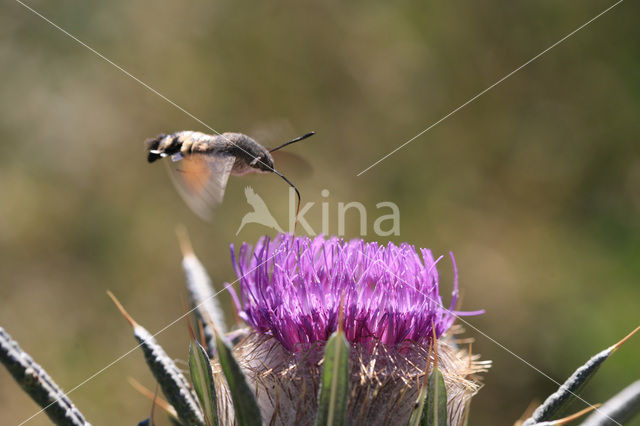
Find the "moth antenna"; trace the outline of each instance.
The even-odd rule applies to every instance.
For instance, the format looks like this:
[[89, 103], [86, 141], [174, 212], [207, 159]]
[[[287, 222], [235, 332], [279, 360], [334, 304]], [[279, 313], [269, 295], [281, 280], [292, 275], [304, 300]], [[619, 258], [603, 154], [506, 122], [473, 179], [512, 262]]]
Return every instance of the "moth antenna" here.
[[278, 150], [284, 147], [302, 140], [307, 138], [315, 134], [315, 132], [313, 131], [284, 143], [276, 147], [269, 150], [269, 152], [273, 152]]
[[301, 201], [301, 196], [298, 190], [295, 185], [292, 184], [284, 175], [277, 171], [278, 170], [273, 169], [273, 172], [280, 177], [292, 187], [296, 193], [298, 201], [297, 206], [296, 215], [296, 219], [294, 225], [294, 235], [297, 228], [298, 219], [298, 215], [300, 211]]

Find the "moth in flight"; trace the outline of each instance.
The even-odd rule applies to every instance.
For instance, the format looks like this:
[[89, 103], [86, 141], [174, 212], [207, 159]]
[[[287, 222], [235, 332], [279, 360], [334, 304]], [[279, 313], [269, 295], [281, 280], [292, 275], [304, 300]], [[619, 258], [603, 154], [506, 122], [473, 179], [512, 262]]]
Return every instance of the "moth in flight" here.
[[161, 134], [145, 142], [148, 163], [152, 163], [165, 157], [170, 157], [176, 167], [169, 167], [171, 179], [182, 197], [188, 205], [197, 215], [206, 220], [210, 220], [214, 210], [222, 201], [229, 176], [234, 175], [240, 176], [250, 173], [274, 173], [282, 178], [295, 190], [298, 200], [298, 210], [300, 206], [300, 192], [285, 176], [275, 169], [272, 153], [286, 146], [312, 136], [316, 132], [310, 132], [271, 149], [266, 148], [245, 134], [228, 132], [216, 135], [212, 135], [194, 131], [181, 131], [171, 134]]

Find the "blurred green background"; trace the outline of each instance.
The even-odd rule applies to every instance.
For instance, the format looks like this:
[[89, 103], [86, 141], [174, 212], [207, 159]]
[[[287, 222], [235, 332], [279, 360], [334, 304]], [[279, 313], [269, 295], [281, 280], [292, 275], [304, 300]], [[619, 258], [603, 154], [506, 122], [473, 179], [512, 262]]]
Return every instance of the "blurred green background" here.
[[[337, 232], [337, 202], [360, 201], [369, 209], [368, 240], [380, 201], [395, 201], [401, 210], [400, 240], [432, 248], [436, 254], [456, 253], [465, 309], [486, 308], [487, 314], [469, 319], [473, 325], [560, 382], [591, 355], [615, 342], [640, 323], [640, 221], [640, 48], [639, 3], [625, 2], [362, 176], [357, 173], [612, 4], [608, 1], [558, 2], [331, 2], [189, 1], [33, 1], [30, 5], [217, 130], [255, 134], [270, 129], [262, 143], [269, 146], [314, 129], [317, 136], [289, 149], [313, 163], [313, 176], [307, 177], [294, 168], [280, 167], [300, 188], [305, 202], [317, 202], [306, 218], [319, 231], [322, 200], [329, 203], [331, 233]], [[138, 321], [154, 333], [182, 314], [180, 295], [184, 293], [175, 225], [186, 224], [197, 252], [218, 285], [234, 279], [227, 248], [231, 242], [253, 241], [266, 230], [252, 223], [235, 236], [241, 218], [249, 209], [242, 190], [249, 184], [263, 197], [281, 223], [287, 221], [287, 186], [275, 176], [232, 177], [214, 223], [204, 223], [185, 208], [161, 165], [147, 165], [141, 141], [162, 132], [207, 129], [17, 3], [7, 1], [0, 16], [0, 144], [0, 323], [68, 390], [135, 346], [129, 328], [104, 293], [110, 288]], [[512, 425], [532, 400], [547, 397], [557, 386], [479, 333], [467, 330], [476, 340], [474, 351], [495, 362], [471, 410], [471, 424]], [[132, 424], [148, 415], [150, 404], [126, 383], [129, 375], [154, 388], [141, 354], [135, 351], [69, 395], [94, 424]], [[583, 394], [592, 403], [603, 401], [640, 376], [640, 338], [633, 339], [606, 363]], [[17, 424], [37, 412], [37, 408], [0, 367], [0, 424]], [[185, 360], [188, 341], [186, 325], [181, 321], [157, 337], [173, 357]], [[441, 263], [444, 292], [451, 288], [450, 262]], [[347, 224], [347, 238], [359, 235], [354, 214]], [[28, 424], [49, 424], [42, 414]]]

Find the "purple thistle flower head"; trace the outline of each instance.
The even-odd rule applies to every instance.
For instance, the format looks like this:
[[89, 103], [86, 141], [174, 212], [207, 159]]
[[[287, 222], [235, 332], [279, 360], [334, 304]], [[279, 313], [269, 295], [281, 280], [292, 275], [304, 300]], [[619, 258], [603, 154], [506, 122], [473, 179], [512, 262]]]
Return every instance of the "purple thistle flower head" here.
[[458, 295], [457, 272], [453, 255], [454, 281], [452, 297], [448, 309], [443, 304], [439, 290], [439, 280], [436, 265], [441, 258], [436, 260], [429, 249], [420, 249], [420, 256], [414, 246], [404, 243], [398, 246], [391, 243], [385, 246], [360, 240], [345, 241], [336, 237], [325, 239], [322, 235], [313, 239], [282, 234], [271, 241], [267, 236], [260, 239], [253, 250], [244, 242], [236, 256], [233, 244], [231, 248], [232, 261], [240, 282], [240, 296], [230, 287], [230, 291], [242, 319], [260, 333], [273, 336], [288, 350], [294, 352], [317, 341], [326, 341], [337, 328], [341, 304], [343, 308], [343, 328], [348, 341], [358, 344], [381, 343], [394, 346], [407, 341], [428, 345], [434, 333], [439, 337], [452, 326], [456, 315], [481, 313], [480, 311], [464, 313], [453, 311]]

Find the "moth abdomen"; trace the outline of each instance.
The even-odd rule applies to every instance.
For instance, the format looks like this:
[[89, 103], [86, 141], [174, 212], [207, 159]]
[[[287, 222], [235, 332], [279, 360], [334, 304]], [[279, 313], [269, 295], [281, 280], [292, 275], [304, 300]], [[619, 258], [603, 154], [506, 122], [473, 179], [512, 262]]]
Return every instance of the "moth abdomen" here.
[[195, 146], [199, 146], [202, 138], [198, 137], [194, 137], [194, 135], [198, 135], [197, 132], [184, 131], [178, 132], [169, 135], [161, 134], [154, 138], [145, 141], [145, 145], [148, 152], [148, 162], [151, 163], [159, 159], [179, 153], [189, 154], [195, 151]]
[[150, 138], [145, 141], [145, 148], [148, 152], [148, 156], [147, 159], [150, 164], [162, 157], [158, 149], [160, 142], [167, 136], [164, 134], [160, 134], [154, 138]]

